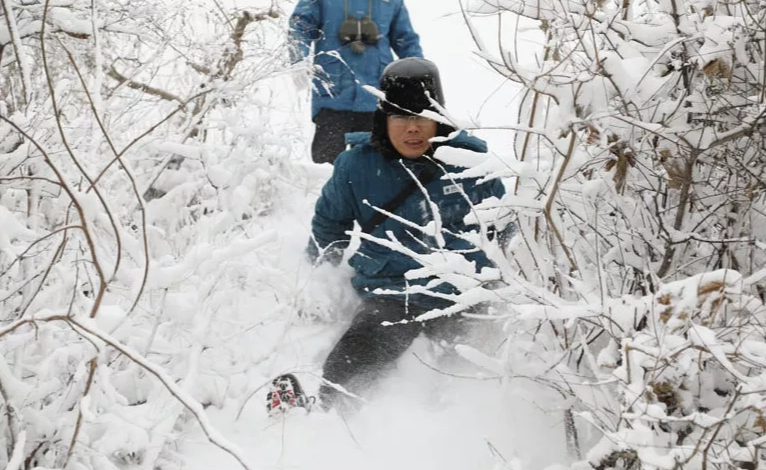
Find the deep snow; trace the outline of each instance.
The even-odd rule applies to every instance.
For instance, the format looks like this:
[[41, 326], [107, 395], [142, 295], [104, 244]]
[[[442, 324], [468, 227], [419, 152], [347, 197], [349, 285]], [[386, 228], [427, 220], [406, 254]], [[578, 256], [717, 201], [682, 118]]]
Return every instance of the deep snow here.
[[[332, 167], [311, 164], [308, 150], [312, 129], [309, 119], [308, 90], [295, 94], [292, 79], [283, 77], [272, 82], [272, 91], [283, 98], [283, 106], [274, 110], [276, 120], [306, 138], [295, 143], [292, 157], [306, 172], [306, 187], [296, 191], [295, 198], [282, 202], [265, 223], [280, 233], [279, 272], [286, 274], [273, 282], [293, 287], [297, 293], [295, 304], [284, 310], [281, 320], [247, 332], [255, 351], [274, 350], [248, 367], [251, 383], [258, 383], [244, 407], [232, 402], [222, 408], [210, 407], [206, 410], [219, 431], [242, 448], [252, 468], [329, 469], [337, 470], [356, 469], [444, 470], [541, 468], [566, 461], [561, 411], [555, 397], [528, 380], [487, 378], [487, 372], [451, 355], [443, 356], [428, 340], [420, 338], [391, 375], [378, 382], [378, 393], [358, 415], [345, 419], [335, 413], [293, 411], [283, 418], [269, 419], [265, 408], [266, 383], [277, 373], [295, 372], [312, 395], [317, 390], [322, 361], [349, 320], [355, 300], [348, 285], [349, 267], [312, 269], [302, 257], [314, 202]], [[440, 67], [449, 112], [469, 123], [491, 127], [514, 121], [517, 88], [492, 71], [473, 54], [474, 47], [456, 1], [407, 1], [414, 26], [420, 34], [426, 55]], [[188, 470], [241, 468], [234, 459], [209, 443], [198, 428], [192, 426], [176, 456]], [[495, 158], [511, 159], [513, 134], [509, 131], [478, 131], [486, 139]], [[486, 326], [472, 344], [490, 353], [502, 344], [501, 324]], [[490, 41], [496, 34], [496, 19], [486, 19], [481, 24]], [[307, 321], [298, 313], [302, 311], [323, 319]]]

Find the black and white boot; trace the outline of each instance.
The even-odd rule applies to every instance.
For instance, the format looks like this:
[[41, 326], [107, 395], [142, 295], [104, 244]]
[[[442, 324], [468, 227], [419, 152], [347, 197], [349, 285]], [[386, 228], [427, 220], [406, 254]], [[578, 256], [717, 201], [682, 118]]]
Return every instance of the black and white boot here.
[[306, 395], [297, 378], [292, 374], [285, 374], [276, 377], [272, 380], [269, 391], [267, 395], [267, 412], [272, 416], [289, 411], [291, 409], [298, 407], [304, 408], [308, 413], [316, 401], [316, 397]]

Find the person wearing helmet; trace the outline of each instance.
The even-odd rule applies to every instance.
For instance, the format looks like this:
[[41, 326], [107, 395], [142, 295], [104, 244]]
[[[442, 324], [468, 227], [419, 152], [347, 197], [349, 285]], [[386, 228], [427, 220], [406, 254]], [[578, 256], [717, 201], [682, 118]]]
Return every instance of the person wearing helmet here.
[[[435, 239], [393, 218], [382, 216], [373, 207], [385, 208], [389, 212], [421, 227], [435, 219], [420, 187], [426, 189], [430, 201], [438, 206], [446, 249], [460, 252], [480, 270], [490, 264], [484, 253], [456, 234], [480, 229], [475, 225], [467, 225], [464, 220], [474, 205], [490, 197], [501, 198], [505, 192], [502, 181], [495, 179], [480, 183], [477, 178], [450, 179], [440, 177], [447, 173], [458, 173], [460, 168], [440, 162], [434, 158], [436, 149], [444, 145], [486, 154], [487, 147], [484, 141], [424, 116], [424, 111], [436, 112], [445, 103], [438, 70], [432, 62], [417, 58], [406, 58], [391, 63], [384, 71], [379, 85], [386, 99], [380, 99], [374, 114], [372, 132], [354, 147], [340, 154], [335, 162], [332, 176], [324, 186], [316, 204], [312, 224], [312, 237], [307, 250], [311, 260], [338, 263], [350, 239], [348, 233], [357, 221], [363, 231], [382, 239], [396, 239], [408, 249], [420, 253], [429, 253], [436, 245]], [[433, 279], [405, 279], [406, 272], [421, 267], [419, 263], [407, 255], [363, 238], [358, 248], [348, 261], [355, 270], [351, 283], [361, 298], [361, 303], [350, 326], [330, 352], [323, 366], [323, 379], [357, 394], [363, 391], [364, 385], [394, 363], [422, 331], [430, 336], [438, 335], [453, 327], [458, 318], [445, 318], [424, 322], [404, 322], [432, 309], [450, 306], [450, 302], [425, 294], [404, 293], [409, 286], [425, 284]], [[331, 409], [344, 396], [330, 385], [322, 385], [319, 392], [321, 406]], [[457, 289], [449, 283], [428, 287], [438, 292], [456, 293]]]
[[332, 163], [345, 146], [345, 133], [371, 130], [373, 113], [376, 107], [376, 98], [363, 90], [364, 85], [376, 86], [383, 70], [394, 58], [423, 57], [418, 34], [414, 30], [404, 0], [299, 0], [290, 18], [291, 60], [296, 63], [305, 58], [312, 60], [316, 70], [312, 88], [312, 120], [316, 124], [311, 150], [312, 160], [317, 163]]

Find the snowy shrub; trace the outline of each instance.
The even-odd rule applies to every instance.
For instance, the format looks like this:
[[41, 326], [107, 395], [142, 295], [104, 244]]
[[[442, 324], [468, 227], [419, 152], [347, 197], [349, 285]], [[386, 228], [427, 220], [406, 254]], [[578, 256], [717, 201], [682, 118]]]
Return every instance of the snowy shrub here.
[[760, 300], [749, 294], [751, 283], [732, 270], [719, 270], [667, 284], [652, 296], [610, 302], [609, 315], [598, 318], [610, 341], [603, 349], [584, 353], [597, 361], [589, 365], [598, 379], [605, 382], [616, 379], [613, 385], [602, 387], [601, 393], [582, 393], [592, 399], [583, 417], [603, 432], [604, 436], [587, 454], [587, 461], [595, 468], [673, 468], [679, 466], [687, 468], [757, 468], [760, 464], [759, 448], [764, 429], [763, 407], [766, 364], [763, 360], [766, 308]]
[[185, 422], [196, 422], [214, 443], [242, 461], [238, 451], [210, 427], [202, 408], [245, 398], [251, 387], [246, 365], [270, 355], [269, 344], [251, 346], [242, 333], [272, 321], [281, 311], [280, 298], [270, 299], [274, 308], [255, 311], [251, 307], [272, 280], [277, 235], [261, 220], [306, 177], [288, 161], [290, 128], [277, 133], [269, 119], [270, 93], [265, 83], [284, 72], [282, 32], [285, 24], [275, 2], [267, 2], [263, 10], [224, 11], [199, 2], [31, 2], [4, 0], [0, 33], [0, 193], [0, 398], [5, 419], [0, 427], [0, 465], [10, 468], [157, 468], [170, 463], [172, 456], [163, 452]]
[[[760, 457], [758, 449], [763, 431], [763, 380], [766, 364], [761, 357], [764, 346], [764, 316], [766, 308], [760, 299], [750, 293], [757, 277], [744, 278], [733, 270], [717, 270], [666, 284], [654, 294], [643, 296], [626, 295], [599, 303], [563, 302], [553, 305], [517, 304], [509, 333], [517, 344], [507, 346], [506, 355], [526, 358], [527, 364], [513, 365], [513, 376], [525, 374], [576, 400], [575, 416], [598, 432], [595, 438], [588, 438], [583, 460], [574, 468], [703, 468], [758, 467]], [[508, 375], [507, 365], [472, 351], [466, 351], [466, 357], [501, 376]]]
[[[518, 232], [505, 253], [482, 233], [470, 235], [498, 266], [477, 274], [456, 260], [445, 262], [445, 256], [413, 255], [424, 267], [412, 277], [433, 276], [462, 288], [452, 309], [425, 314], [421, 319], [458, 312], [478, 302], [492, 302], [507, 323], [507, 348], [494, 358], [463, 347], [463, 354], [502, 377], [523, 375], [550, 385], [573, 403], [566, 416], [570, 448], [578, 466], [597, 468], [757, 468], [763, 431], [761, 351], [766, 345], [762, 324], [766, 254], [763, 235], [766, 222], [763, 189], [766, 112], [764, 88], [764, 5], [755, 1], [730, 4], [688, 1], [613, 2], [535, 2], [474, 0], [465, 7], [466, 23], [472, 28], [472, 15], [497, 15], [501, 30], [499, 44], [485, 45], [480, 31], [472, 29], [480, 55], [499, 73], [525, 87], [517, 122], [506, 126], [516, 133], [516, 163], [505, 165], [478, 164], [466, 171], [491, 177], [514, 177], [510, 192], [501, 202], [488, 202], [478, 219], [491, 222], [502, 210], [515, 211]], [[576, 416], [579, 427], [598, 436], [580, 444], [571, 416]], [[519, 55], [531, 49], [538, 51], [534, 57]]]
[[[479, 40], [480, 53], [497, 71], [527, 88], [519, 116], [516, 151], [519, 160], [534, 170], [518, 174], [517, 197], [537, 199], [542, 210], [519, 212], [519, 233], [511, 252], [523, 280], [552, 294], [537, 295], [540, 307], [523, 300], [532, 289], [524, 284], [508, 285], [510, 308], [521, 331], [540, 331], [536, 357], [560, 377], [545, 376], [560, 389], [577, 398], [579, 415], [604, 435], [585, 453], [586, 462], [595, 468], [756, 467], [762, 426], [759, 382], [763, 373], [757, 352], [766, 344], [760, 326], [763, 313], [764, 205], [760, 182], [763, 176], [764, 96], [763, 5], [748, 1], [729, 6], [700, 2], [525, 2], [476, 0], [466, 13], [497, 14], [507, 24], [538, 27], [536, 35], [520, 27], [514, 36], [518, 45], [500, 44], [499, 55]], [[516, 50], [531, 39], [543, 44], [535, 61], [521, 61]]]
[[[599, 296], [655, 292], [663, 282], [725, 267], [751, 274], [766, 262], [759, 237], [764, 227], [760, 186], [764, 143], [763, 52], [757, 47], [763, 36], [763, 7], [744, 2], [731, 9], [694, 2], [611, 2], [563, 3], [563, 11], [532, 7], [523, 1], [491, 2], [499, 15], [518, 14], [541, 29], [535, 38], [547, 41], [537, 57], [539, 67], [520, 62], [514, 50], [502, 49], [499, 56], [480, 42], [481, 53], [496, 70], [527, 87], [519, 124], [527, 126], [528, 132], [517, 132], [517, 158], [537, 171], [519, 176], [518, 195], [534, 197], [545, 204], [542, 211], [521, 218], [520, 230], [539, 274], [525, 273], [527, 279], [552, 283], [566, 295], [576, 295], [585, 289]], [[536, 251], [560, 253], [551, 272]], [[575, 272], [582, 285], [573, 286], [560, 276]], [[488, 2], [476, 1], [476, 8], [490, 9]]]

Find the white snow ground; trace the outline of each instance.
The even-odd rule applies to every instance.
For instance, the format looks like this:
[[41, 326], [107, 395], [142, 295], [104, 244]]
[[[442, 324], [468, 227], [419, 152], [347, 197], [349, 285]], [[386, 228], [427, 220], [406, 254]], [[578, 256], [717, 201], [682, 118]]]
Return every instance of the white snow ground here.
[[[296, 98], [287, 81], [275, 82], [275, 91], [285, 96], [284, 108], [275, 111], [288, 127], [304, 129], [305, 142], [296, 142], [295, 161], [302, 162], [308, 182], [290, 201], [284, 201], [265, 224], [280, 232], [279, 272], [288, 274], [274, 281], [296, 290], [295, 305], [285, 309], [284, 319], [249, 331], [254, 351], [275, 350], [264, 357], [253, 352], [253, 364], [248, 369], [250, 383], [265, 386], [251, 388], [252, 395], [243, 408], [233, 401], [220, 409], [210, 406], [207, 411], [214, 425], [225, 437], [240, 446], [252, 469], [334, 469], [462, 470], [537, 469], [567, 461], [558, 403], [532, 382], [515, 379], [506, 381], [457, 378], [434, 371], [425, 364], [436, 365], [438, 360], [428, 340], [420, 339], [398, 364], [397, 370], [379, 384], [379, 395], [357, 415], [346, 420], [335, 414], [294, 412], [280, 420], [268, 419], [265, 408], [266, 383], [277, 373], [296, 372], [310, 393], [316, 393], [322, 361], [348, 320], [354, 301], [348, 284], [349, 268], [322, 267], [312, 272], [302, 258], [314, 202], [332, 167], [311, 164], [308, 152], [311, 131], [307, 91]], [[512, 122], [516, 112], [514, 101], [519, 90], [494, 73], [472, 54], [473, 46], [456, 1], [408, 0], [407, 4], [427, 57], [435, 61], [442, 73], [448, 109], [455, 115], [488, 126]], [[186, 444], [176, 453], [185, 470], [215, 469], [225, 470], [242, 468], [235, 459], [209, 443], [197, 426], [184, 436]], [[481, 131], [499, 158], [510, 158], [513, 135], [508, 131]], [[463, 375], [481, 376], [481, 369], [442, 359], [438, 366]], [[303, 322], [296, 313], [300, 308], [314, 310], [328, 319], [320, 322]], [[503, 336], [496, 325], [493, 332], [477, 343], [488, 349], [498, 346]], [[490, 41], [495, 35], [495, 21], [489, 19], [481, 25]]]

